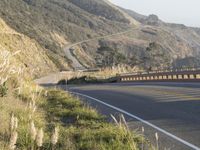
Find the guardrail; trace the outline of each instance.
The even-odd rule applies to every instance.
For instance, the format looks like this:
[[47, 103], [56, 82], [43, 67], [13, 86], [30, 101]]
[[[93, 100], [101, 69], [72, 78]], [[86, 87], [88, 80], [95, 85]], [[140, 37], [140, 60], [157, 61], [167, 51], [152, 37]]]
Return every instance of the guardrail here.
[[122, 74], [118, 76], [118, 82], [142, 81], [177, 81], [181, 80], [182, 81], [200, 81], [200, 70], [184, 70], [182, 71], [168, 71], [164, 72], [164, 71], [157, 72], [153, 72], [149, 73], [150, 72], [140, 73], [126, 74]]

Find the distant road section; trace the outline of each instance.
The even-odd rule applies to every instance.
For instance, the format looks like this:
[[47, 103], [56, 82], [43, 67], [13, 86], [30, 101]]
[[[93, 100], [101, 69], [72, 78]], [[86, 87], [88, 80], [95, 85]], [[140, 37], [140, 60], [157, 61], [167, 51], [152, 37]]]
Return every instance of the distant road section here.
[[75, 46], [74, 44], [72, 45], [68, 45], [70, 46], [65, 47], [64, 51], [68, 59], [70, 59], [72, 62], [72, 67], [76, 70], [85, 70], [86, 68], [78, 61], [76, 57], [73, 56], [72, 47]]
[[103, 39], [119, 35], [122, 35], [128, 33], [128, 32], [140, 29], [140, 27], [135, 28], [137, 27], [133, 28], [132, 28], [122, 32], [120, 32], [113, 34], [102, 36], [96, 37], [91, 39], [85, 40], [75, 43], [68, 45], [64, 48], [64, 51], [66, 55], [72, 62], [72, 67], [76, 70], [86, 70], [87, 68], [80, 63], [74, 55], [73, 57], [72, 48], [86, 42], [89, 42], [95, 40]]

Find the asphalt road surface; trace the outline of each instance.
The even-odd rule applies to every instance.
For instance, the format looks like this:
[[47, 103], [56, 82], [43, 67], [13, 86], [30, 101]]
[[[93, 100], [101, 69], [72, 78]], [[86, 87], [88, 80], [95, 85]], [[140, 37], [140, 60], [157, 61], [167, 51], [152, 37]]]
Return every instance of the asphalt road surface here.
[[85, 85], [72, 87], [71, 86], [70, 91], [75, 92], [79, 96], [85, 101], [94, 106], [102, 113], [106, 115], [122, 113], [125, 115], [131, 129], [136, 130], [140, 132], [141, 127], [145, 127], [145, 134], [154, 144], [155, 138], [155, 133], [158, 132], [159, 136], [159, 149], [182, 150], [196, 149], [199, 150], [200, 148], [200, 83], [118, 83], [114, 84]]

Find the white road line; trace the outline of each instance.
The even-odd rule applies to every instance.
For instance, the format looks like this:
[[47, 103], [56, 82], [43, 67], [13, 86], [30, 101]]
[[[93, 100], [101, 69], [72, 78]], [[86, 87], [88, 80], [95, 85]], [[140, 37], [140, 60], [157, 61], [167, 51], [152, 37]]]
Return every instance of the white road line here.
[[163, 129], [162, 129], [151, 123], [139, 117], [129, 113], [121, 109], [111, 105], [100, 100], [87, 95], [75, 92], [71, 92], [70, 90], [70, 93], [84, 97], [91, 99], [106, 106], [118, 111], [139, 121], [149, 126], [150, 126], [155, 129], [174, 139], [193, 149], [196, 150], [200, 150], [200, 148], [180, 138], [168, 132]]

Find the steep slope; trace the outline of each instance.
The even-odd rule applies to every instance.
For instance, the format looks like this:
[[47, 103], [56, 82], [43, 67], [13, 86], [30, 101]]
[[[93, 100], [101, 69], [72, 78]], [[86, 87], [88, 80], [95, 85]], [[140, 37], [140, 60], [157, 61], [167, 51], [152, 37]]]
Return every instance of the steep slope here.
[[[132, 11], [123, 9], [116, 6], [105, 0], [0, 0], [0, 16], [7, 24], [18, 32], [25, 35], [30, 38], [35, 40], [39, 44], [59, 70], [68, 70], [73, 67], [71, 57], [74, 56], [80, 64], [84, 64], [88, 68], [97, 66], [104, 67], [103, 63], [104, 59], [113, 53], [118, 54], [112, 57], [113, 62], [109, 65], [115, 65], [124, 63], [132, 66], [137, 65], [142, 69], [145, 68], [149, 69], [152, 68], [157, 69], [165, 67], [170, 68], [177, 58], [184, 59], [188, 57], [198, 57], [200, 50], [200, 37], [198, 29], [189, 28], [183, 25], [169, 24], [162, 21], [155, 15], [145, 16]], [[72, 54], [64, 53], [63, 49], [73, 43], [102, 36], [129, 30], [129, 29], [134, 28], [134, 30], [122, 35], [118, 35], [111, 37], [105, 37], [98, 40], [94, 40], [77, 45]], [[152, 44], [156, 48], [151, 51], [157, 51], [157, 48], [161, 48], [158, 53], [159, 59], [156, 57], [159, 61], [160, 67], [154, 64], [155, 60], [153, 55], [149, 59], [149, 53], [147, 50]], [[146, 66], [147, 62], [152, 63], [152, 67]], [[100, 52], [102, 49], [104, 52]]]
[[47, 56], [44, 49], [34, 40], [30, 39], [30, 38], [22, 34], [17, 32], [11, 28], [0, 18], [0, 51], [9, 51], [10, 53], [14, 53], [18, 52], [18, 55], [15, 56], [15, 62], [17, 66], [21, 66], [25, 70], [27, 74], [32, 75], [34, 76], [32, 77], [37, 77], [48, 74], [48, 73], [57, 71], [56, 67], [55, 66], [52, 62]]
[[97, 16], [101, 16], [107, 19], [114, 21], [129, 23], [131, 22], [123, 16], [124, 15], [120, 13], [120, 12], [115, 9], [111, 9], [111, 8], [108, 4], [103, 1], [93, 0], [86, 0], [82, 1], [78, 0], [69, 0], [70, 2], [84, 10], [88, 12]]
[[105, 2], [110, 6], [121, 13], [129, 22], [129, 23], [133, 25], [138, 26], [141, 24], [127, 13], [124, 11], [120, 9], [109, 1], [110, 0], [102, 0]]
[[200, 35], [200, 28], [191, 28], [199, 35]]
[[184, 66], [188, 60], [190, 63], [187, 64], [191, 64], [191, 57], [198, 58], [194, 59], [194, 63], [193, 65], [188, 65], [190, 67], [194, 66], [200, 56], [200, 29], [198, 28], [193, 28], [185, 26], [186, 25], [178, 24], [166, 23], [159, 19], [158, 16], [154, 15], [145, 16], [137, 13], [131, 10], [124, 9], [119, 7], [119, 9], [123, 10], [124, 11], [131, 16], [136, 20], [141, 23], [143, 27], [142, 32], [138, 31], [134, 32], [131, 33], [131, 37], [136, 39], [135, 40], [137, 41], [137, 39], [156, 42], [162, 45], [165, 49], [165, 51], [168, 51], [171, 56], [171, 61], [172, 61], [176, 62], [176, 58], [178, 58], [179, 62], [182, 60], [181, 62], [187, 61], [182, 65]]
[[137, 13], [133, 11], [129, 10], [128, 10], [121, 8], [122, 9], [135, 19], [140, 22], [144, 25], [150, 25], [156, 27], [157, 27], [164, 30], [169, 32], [175, 36], [177, 36], [177, 38], [182, 40], [190, 46], [196, 53], [197, 55], [200, 51], [200, 28], [194, 28], [188, 27], [182, 24], [178, 24], [166, 23], [162, 21], [157, 17], [159, 16], [153, 15], [145, 16]]
[[[0, 3], [0, 16], [4, 19], [6, 23], [20, 33], [22, 33], [34, 39], [43, 47], [48, 50], [48, 55], [59, 68], [64, 69], [68, 69], [68, 65], [70, 61], [65, 55], [62, 49], [64, 45], [75, 42], [101, 35], [104, 35], [117, 32], [122, 31], [130, 27], [129, 22], [120, 12], [108, 5], [103, 1], [91, 0], [84, 1], [56, 0], [2, 0]], [[94, 10], [88, 8], [99, 8]]]
[[147, 17], [147, 16], [140, 14], [132, 10], [127, 9], [120, 7], [118, 8], [122, 10], [125, 12], [130, 15], [130, 16], [136, 20], [141, 23], [144, 23], [144, 21]]
[[[120, 36], [116, 36], [111, 38], [105, 38], [96, 42], [92, 41], [91, 42], [82, 44], [82, 48], [91, 56], [96, 60], [98, 65], [102, 66], [104, 60], [98, 58], [106, 57], [109, 59], [114, 60], [114, 62], [111, 62], [110, 65], [123, 63], [128, 64], [133, 66], [138, 65], [142, 69], [164, 69], [171, 68], [174, 61], [178, 58], [180, 59], [183, 58], [194, 56], [197, 54], [197, 49], [188, 44], [188, 41], [182, 37], [177, 36], [177, 32], [173, 32], [169, 29], [156, 26], [145, 25], [135, 29], [126, 34]], [[160, 52], [158, 52], [159, 58], [152, 56], [151, 59], [147, 57], [149, 55], [147, 49], [152, 44], [159, 45], [160, 49]], [[99, 53], [102, 48], [106, 49], [110, 49], [115, 50], [110, 53], [101, 53], [99, 56]], [[121, 54], [119, 59], [115, 59], [107, 55], [115, 56], [111, 54], [114, 52]], [[149, 67], [147, 64], [148, 61], [153, 66]], [[120, 60], [123, 57], [127, 61]], [[157, 50], [157, 46], [152, 50]], [[161, 60], [158, 63], [157, 60]], [[157, 65], [153, 62], [157, 62]], [[150, 61], [145, 59], [150, 59]]]
[[168, 31], [172, 32], [178, 37], [184, 41], [193, 49], [195, 53], [193, 54], [198, 55], [200, 54], [200, 35], [193, 29], [195, 28], [190, 28], [182, 25], [172, 24], [167, 24], [166, 23], [165, 28], [169, 30]]

